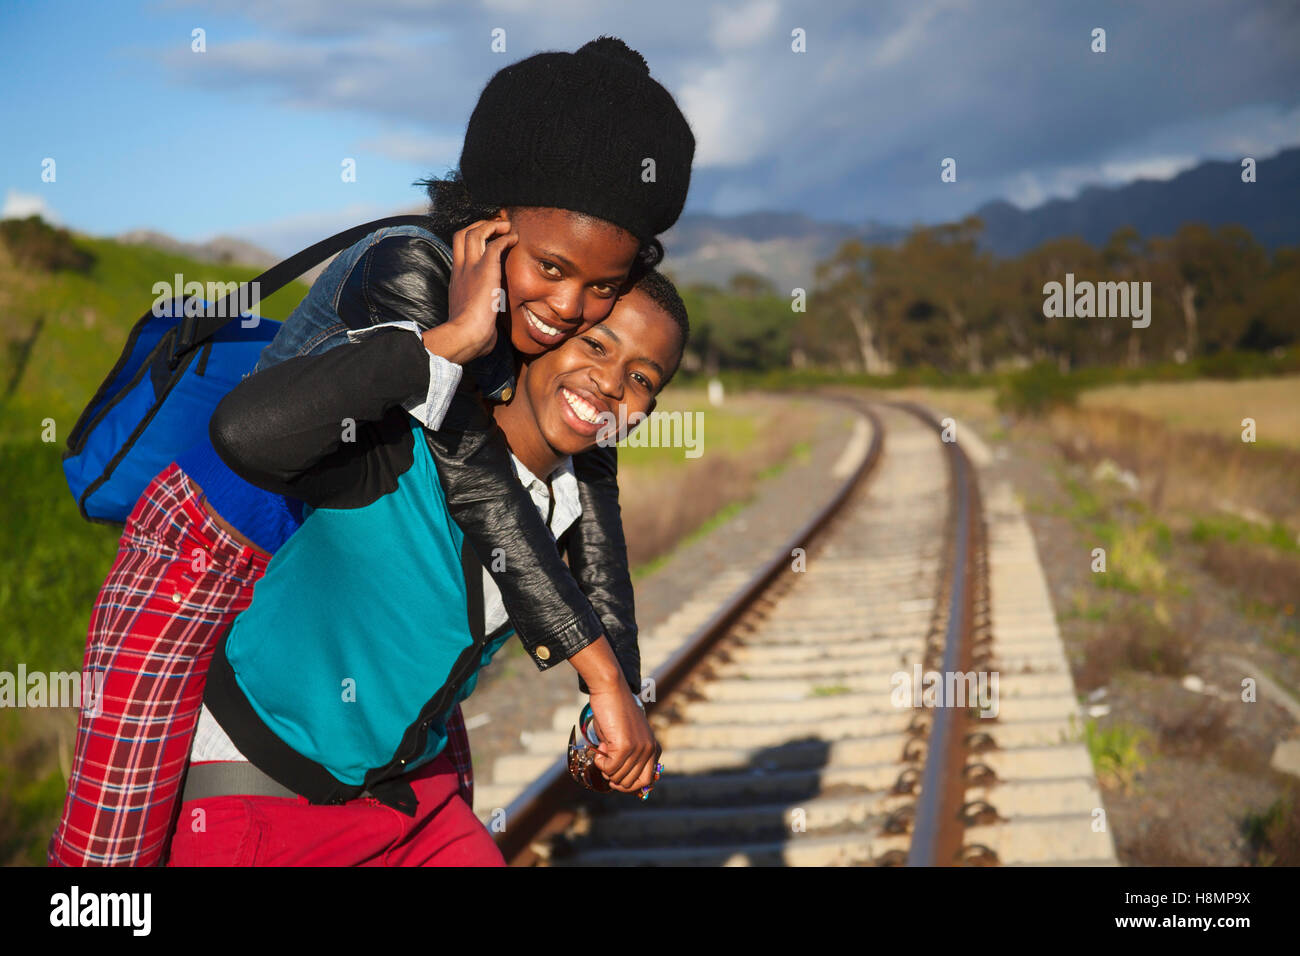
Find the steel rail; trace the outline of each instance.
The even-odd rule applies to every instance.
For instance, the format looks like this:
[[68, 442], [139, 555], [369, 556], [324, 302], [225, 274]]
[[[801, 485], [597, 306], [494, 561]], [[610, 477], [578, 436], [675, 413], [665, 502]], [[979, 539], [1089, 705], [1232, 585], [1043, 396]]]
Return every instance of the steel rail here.
[[[864, 401], [842, 394], [821, 392], [820, 397], [849, 406], [870, 420], [873, 432], [866, 456], [826, 505], [819, 509], [723, 606], [693, 632], [673, 654], [652, 674], [657, 700], [661, 702], [676, 691], [688, 675], [788, 565], [793, 548], [807, 547], [836, 515], [862, 480], [874, 470], [884, 447], [883, 422]], [[574, 782], [569, 778], [565, 758], [561, 756], [525, 789], [504, 810], [504, 828], [497, 836], [498, 847], [510, 865], [527, 865], [537, 858], [531, 847], [536, 841], [563, 828], [571, 818]]]
[[[950, 865], [956, 862], [961, 846], [962, 826], [960, 812], [964, 790], [962, 740], [966, 712], [944, 700], [935, 715], [921, 778], [921, 792], [916, 804], [911, 843], [906, 866]], [[978, 519], [971, 501], [978, 496], [970, 463], [957, 441], [947, 442], [949, 467], [955, 501], [950, 584], [942, 662], [945, 685], [950, 675], [965, 671], [970, 661], [970, 634], [973, 612], [971, 579], [973, 559], [973, 521]], [[942, 437], [943, 425], [926, 409], [912, 402], [890, 403], [920, 418]]]

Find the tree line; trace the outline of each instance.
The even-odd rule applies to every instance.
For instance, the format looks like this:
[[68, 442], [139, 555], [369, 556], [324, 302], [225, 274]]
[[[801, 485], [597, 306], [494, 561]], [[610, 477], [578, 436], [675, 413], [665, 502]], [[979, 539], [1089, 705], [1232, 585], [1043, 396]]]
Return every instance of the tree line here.
[[[691, 353], [685, 367], [695, 371], [798, 369], [805, 368], [883, 375], [910, 368], [930, 368], [946, 374], [998, 371], [1048, 362], [1064, 370], [1104, 366], [1138, 367], [1159, 362], [1183, 363], [1224, 352], [1265, 352], [1294, 344], [1300, 329], [1300, 247], [1283, 247], [1270, 256], [1243, 227], [1186, 223], [1173, 236], [1142, 238], [1132, 226], [1117, 230], [1100, 249], [1075, 236], [1049, 241], [1015, 258], [1000, 258], [980, 249], [981, 220], [970, 216], [958, 223], [916, 228], [898, 245], [871, 245], [850, 239], [816, 267], [816, 281], [801, 312], [793, 297], [758, 275], [739, 274], [725, 288], [697, 285], [682, 290], [692, 321]], [[1150, 282], [1149, 325], [1138, 329], [1126, 318], [1047, 315], [1045, 286], [1066, 281], [1067, 273], [1087, 282]]]

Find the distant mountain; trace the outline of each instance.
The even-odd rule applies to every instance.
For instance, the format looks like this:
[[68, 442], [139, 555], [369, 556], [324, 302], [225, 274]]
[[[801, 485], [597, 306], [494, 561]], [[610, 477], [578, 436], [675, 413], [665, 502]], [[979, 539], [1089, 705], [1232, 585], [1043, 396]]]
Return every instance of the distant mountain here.
[[892, 243], [905, 235], [907, 230], [873, 223], [857, 226], [847, 223], [818, 221], [798, 213], [768, 211], [728, 216], [705, 214], [685, 214], [662, 238], [667, 254], [663, 267], [682, 284], [707, 283], [724, 286], [733, 275], [745, 271], [767, 277], [779, 290], [813, 287], [815, 264], [829, 257], [842, 242], [853, 237], [869, 242]]
[[[1204, 221], [1213, 226], [1240, 222], [1269, 250], [1300, 242], [1300, 146], [1257, 162], [1257, 183], [1241, 183], [1241, 167], [1236, 162], [1206, 161], [1166, 181], [1139, 180], [1119, 187], [1086, 187], [1075, 199], [1053, 200], [1026, 211], [1000, 200], [984, 204], [974, 212], [985, 222], [982, 247], [1002, 256], [1018, 255], [1052, 238], [1076, 234], [1099, 246], [1119, 227], [1132, 224], [1143, 237], [1172, 235], [1185, 221]], [[662, 238], [667, 254], [663, 267], [683, 284], [708, 283], [724, 287], [737, 272], [757, 273], [786, 293], [796, 287], [813, 288], [815, 265], [831, 256], [842, 242], [853, 237], [868, 243], [894, 244], [908, 234], [907, 228], [871, 222], [863, 224], [816, 220], [800, 213], [761, 211], [736, 215], [686, 214]], [[185, 243], [155, 232], [135, 231], [118, 237], [121, 242], [135, 242], [179, 252], [206, 262], [269, 266], [282, 258], [251, 242], [223, 236], [201, 244]], [[303, 277], [310, 283], [325, 268], [324, 263]], [[423, 212], [422, 205], [401, 212]]]
[[[986, 203], [974, 212], [984, 221], [982, 247], [1002, 256], [1015, 256], [1053, 238], [1076, 235], [1099, 247], [1121, 226], [1132, 224], [1143, 237], [1172, 235], [1185, 222], [1200, 221], [1215, 227], [1232, 223], [1244, 225], [1267, 250], [1300, 242], [1300, 146], [1257, 162], [1256, 183], [1242, 183], [1239, 162], [1206, 161], [1166, 181], [1140, 180], [1118, 187], [1086, 187], [1072, 200], [1054, 200], [1024, 211], [1003, 200]], [[874, 223], [863, 226], [814, 220], [797, 213], [760, 212], [734, 216], [687, 214], [663, 237], [668, 256], [663, 266], [680, 280], [724, 285], [732, 275], [743, 270], [766, 276], [782, 289], [813, 285], [812, 270], [847, 238], [892, 245], [908, 233], [908, 229]]]
[[[201, 243], [192, 243], [179, 240], [165, 234], [149, 230], [133, 230], [114, 237], [119, 242], [125, 244], [142, 245], [185, 256], [201, 262], [224, 265], [235, 264], [265, 269], [279, 262], [284, 258], [249, 241], [233, 237], [219, 236]], [[329, 260], [303, 274], [302, 281], [309, 286], [328, 264]]]
[[274, 254], [248, 241], [230, 237], [218, 237], [203, 243], [188, 243], [156, 231], [140, 229], [127, 232], [115, 237], [122, 244], [143, 245], [182, 255], [204, 262], [259, 266], [272, 264], [280, 260]]
[[1206, 161], [1166, 181], [1139, 180], [1119, 187], [1087, 187], [1073, 200], [1053, 200], [1026, 211], [1003, 201], [988, 202], [975, 212], [985, 223], [983, 246], [1001, 256], [1019, 255], [1047, 240], [1075, 234], [1095, 245], [1103, 245], [1115, 229], [1132, 224], [1143, 238], [1172, 235], [1185, 222], [1200, 221], [1215, 227], [1233, 223], [1244, 225], [1267, 250], [1300, 242], [1300, 148], [1292, 148], [1257, 162], [1256, 183], [1242, 183], [1240, 162]]

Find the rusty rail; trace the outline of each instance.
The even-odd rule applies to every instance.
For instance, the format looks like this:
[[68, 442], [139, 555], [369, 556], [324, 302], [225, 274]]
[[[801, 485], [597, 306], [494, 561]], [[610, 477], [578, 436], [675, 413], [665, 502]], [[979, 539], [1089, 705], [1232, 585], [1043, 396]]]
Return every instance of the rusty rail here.
[[[823, 397], [849, 405], [869, 418], [873, 427], [872, 441], [862, 462], [825, 505], [768, 559], [752, 578], [687, 639], [652, 675], [660, 702], [670, 699], [786, 568], [793, 548], [810, 546], [879, 461], [884, 447], [884, 428], [879, 417], [862, 398], [843, 394], [821, 393]], [[978, 543], [983, 539], [978, 487], [970, 464], [957, 442], [947, 442], [952, 503], [948, 517], [947, 558], [940, 588], [946, 595], [942, 641], [932, 638], [926, 650], [926, 668], [949, 673], [971, 669], [972, 652], [969, 638], [975, 607]], [[947, 865], [958, 862], [962, 845], [966, 716], [963, 708], [940, 707], [935, 714], [920, 780], [920, 794], [913, 809], [912, 842], [905, 861], [909, 865]], [[514, 865], [530, 865], [541, 856], [532, 848], [567, 827], [574, 817], [575, 793], [561, 757], [505, 808], [506, 827], [497, 839], [504, 856]], [[887, 403], [917, 417], [939, 433], [942, 425], [923, 407], [910, 403]]]
[[[879, 417], [862, 402], [846, 396], [831, 393], [823, 397], [845, 404], [866, 415], [871, 422], [873, 431], [870, 445], [864, 459], [827, 504], [790, 538], [728, 602], [694, 632], [672, 656], [651, 675], [659, 700], [667, 698], [679, 687], [684, 679], [788, 564], [791, 551], [797, 547], [806, 547], [840, 509], [856, 487], [874, 468], [883, 448], [883, 427]], [[536, 841], [562, 829], [573, 816], [568, 806], [574, 796], [564, 757], [560, 757], [505, 809], [505, 828], [496, 839], [503, 855], [511, 865], [528, 865], [537, 859], [529, 847]]]

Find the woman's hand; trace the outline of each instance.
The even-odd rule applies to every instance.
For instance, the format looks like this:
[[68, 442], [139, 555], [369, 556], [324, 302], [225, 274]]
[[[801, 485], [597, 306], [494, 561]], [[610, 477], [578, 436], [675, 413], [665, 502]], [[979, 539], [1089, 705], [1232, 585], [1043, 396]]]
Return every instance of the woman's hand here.
[[480, 220], [453, 235], [453, 264], [449, 286], [448, 321], [423, 333], [426, 349], [460, 365], [491, 351], [497, 338], [498, 305], [509, 308], [504, 301], [503, 260], [507, 250], [519, 240], [507, 219]]

